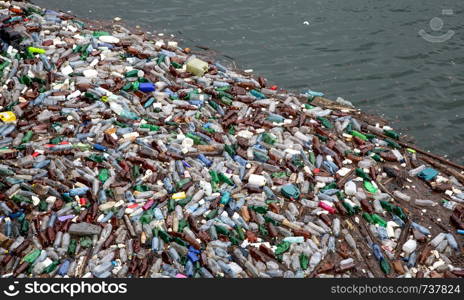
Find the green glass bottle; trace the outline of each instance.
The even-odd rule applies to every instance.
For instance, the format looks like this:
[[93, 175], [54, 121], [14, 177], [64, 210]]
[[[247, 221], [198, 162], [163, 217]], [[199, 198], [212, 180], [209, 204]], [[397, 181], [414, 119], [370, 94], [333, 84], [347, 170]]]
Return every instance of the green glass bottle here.
[[105, 183], [107, 179], [108, 179], [110, 175], [109, 174], [109, 170], [104, 168], [102, 170], [101, 168], [99, 172], [98, 179], [103, 183]]
[[268, 143], [266, 144], [274, 145], [277, 140], [272, 135], [268, 133], [264, 133], [263, 132], [262, 137], [263, 142]]
[[172, 241], [177, 243], [182, 246], [187, 247], [188, 247], [188, 243], [184, 241], [184, 240], [179, 237], [174, 237], [173, 236]]
[[70, 256], [73, 256], [75, 254], [77, 247], [77, 241], [75, 239], [71, 239], [70, 243], [68, 247], [67, 252]]
[[384, 130], [384, 134], [389, 137], [397, 140], [399, 139], [399, 134], [396, 132], [392, 130]]
[[88, 155], [87, 159], [98, 163], [102, 163], [105, 159], [104, 157], [99, 155], [93, 154], [89, 156]]
[[229, 231], [226, 227], [218, 225], [214, 225], [218, 234], [228, 235], [229, 233]]
[[216, 217], [218, 213], [218, 210], [216, 209], [211, 210], [208, 214], [207, 214], [205, 218], [207, 219], [205, 220], [210, 220]]
[[311, 109], [315, 108], [315, 106], [308, 104], [304, 104], [305, 109]]
[[25, 203], [31, 203], [32, 201], [31, 199], [25, 196], [19, 194], [15, 194], [11, 199], [15, 202], [19, 204], [20, 203], [24, 202]]
[[234, 101], [229, 98], [225, 97], [221, 97], [220, 100], [222, 103], [228, 106], [231, 106], [233, 102]]
[[229, 239], [233, 246], [234, 245], [240, 245], [241, 241], [240, 240], [234, 231], [231, 231], [228, 236]]
[[92, 244], [92, 239], [90, 237], [86, 236], [85, 237], [81, 237], [80, 242], [81, 247], [85, 248], [89, 248]]
[[343, 207], [345, 207], [345, 209], [346, 209], [349, 216], [352, 216], [356, 214], [354, 207], [349, 203], [345, 201], [342, 202]]
[[373, 221], [380, 226], [385, 227], [387, 226], [387, 223], [383, 218], [376, 214], [372, 214], [371, 216]]
[[338, 188], [337, 187], [337, 184], [334, 182], [333, 182], [329, 184], [324, 187], [319, 191], [323, 192], [327, 190], [334, 189]]
[[182, 64], [175, 62], [171, 62], [171, 64], [175, 69], [179, 69], [182, 68]]
[[282, 171], [283, 172], [275, 172], [271, 174], [271, 177], [274, 178], [283, 178], [287, 177], [286, 173]]
[[144, 212], [140, 218], [140, 222], [143, 224], [149, 224], [153, 219], [153, 214], [151, 210], [148, 210]]
[[38, 257], [40, 256], [41, 252], [41, 250], [39, 249], [34, 249], [23, 258], [23, 261], [30, 263], [28, 264], [33, 264]]
[[376, 154], [371, 155], [371, 158], [378, 162], [382, 162], [383, 160], [380, 155], [379, 155], [375, 153]]
[[385, 139], [385, 141], [388, 145], [389, 146], [396, 149], [401, 149], [401, 146], [397, 143], [389, 139]]
[[360, 177], [365, 180], [372, 181], [372, 179], [369, 175], [364, 172], [364, 170], [360, 168], [356, 168], [356, 174], [359, 178]]
[[156, 125], [148, 124], [144, 124], [140, 125], [140, 128], [149, 129], [151, 130], [149, 131], [159, 131], [160, 129], [160, 127]]
[[321, 135], [319, 134], [315, 134], [321, 141], [326, 142], [327, 142], [329, 138], [326, 136]]
[[308, 268], [309, 264], [309, 259], [307, 255], [306, 257], [306, 255], [302, 253], [299, 257], [300, 265], [303, 270], [306, 270]]
[[186, 219], [182, 219], [180, 220], [179, 221], [178, 226], [178, 230], [181, 234], [183, 232], [184, 228], [189, 227], [189, 224], [187, 220]]
[[373, 194], [377, 193], [378, 189], [373, 185], [371, 181], [369, 181], [365, 180], [363, 184], [366, 191], [368, 191], [368, 192]]
[[368, 139], [365, 135], [355, 130], [351, 130], [350, 133], [353, 136], [355, 136], [361, 139], [362, 140], [367, 141]]
[[226, 144], [225, 146], [224, 144], [224, 151], [226, 151], [231, 157], [235, 156], [236, 152], [234, 148], [230, 145]]
[[27, 143], [32, 139], [33, 135], [33, 131], [29, 130], [31, 131], [27, 131], [27, 132], [23, 137], [21, 141], [23, 143]]
[[187, 184], [191, 181], [191, 178], [184, 178], [180, 180], [176, 183], [176, 186], [179, 191], [180, 190]]
[[29, 229], [29, 223], [25, 218], [21, 223], [20, 232], [22, 235], [26, 235], [28, 233]]
[[168, 206], [168, 212], [171, 212], [175, 210], [175, 205], [176, 207], [175, 200], [171, 198], [168, 201], [167, 208]]
[[236, 133], [235, 128], [232, 124], [229, 129], [230, 130], [228, 130], [230, 135], [235, 135], [235, 131]]
[[369, 223], [371, 224], [375, 224], [375, 223], [370, 214], [365, 212], [362, 215], [365, 220]]
[[325, 128], [332, 129], [334, 127], [332, 123], [327, 119], [323, 117], [317, 117], [317, 119]]
[[92, 35], [95, 37], [105, 36], [109, 36], [110, 34], [108, 32], [104, 31], [94, 31]]
[[129, 91], [131, 90], [133, 86], [131, 82], [130, 82], [126, 84], [122, 87], [123, 92], [124, 91]]
[[265, 154], [259, 151], [253, 151], [253, 156], [255, 160], [262, 162], [267, 162], [269, 159], [269, 157]]
[[160, 54], [157, 58], [156, 62], [158, 65], [165, 61], [166, 57], [166, 55], [164, 54]]
[[382, 207], [383, 208], [389, 212], [393, 212], [394, 208], [394, 207], [395, 206], [390, 203], [386, 201], [382, 200], [381, 199], [380, 203]]
[[131, 77], [138, 77], [139, 71], [140, 70], [135, 69], [130, 71], [129, 71], [125, 73], [125, 76], [126, 78]]
[[249, 206], [250, 209], [260, 214], [266, 214], [268, 210], [266, 207], [262, 206]]
[[23, 85], [29, 86], [31, 85], [33, 81], [32, 80], [29, 76], [23, 75], [25, 76], [20, 77], [19, 79], [20, 83], [25, 84]]
[[46, 201], [42, 200], [41, 202], [40, 200], [38, 207], [39, 211], [43, 212], [46, 211], [47, 211], [48, 205], [48, 203]]
[[62, 194], [62, 196], [63, 200], [67, 203], [72, 202], [74, 201], [73, 197], [69, 196], [69, 194], [67, 193], [66, 193]]
[[187, 137], [193, 140], [195, 145], [199, 145], [204, 143], [203, 142], [201, 138], [201, 137], [198, 136], [192, 133], [187, 133], [186, 136]]
[[210, 174], [212, 183], [218, 184], [220, 182], [219, 179], [218, 173], [214, 170], [210, 170], [209, 173]]
[[178, 200], [176, 203], [176, 205], [179, 205], [183, 207], [191, 201], [192, 197], [187, 197], [184, 199]]
[[137, 178], [139, 177], [141, 173], [140, 172], [140, 166], [138, 165], [133, 165], [132, 170], [132, 178]]
[[234, 184], [232, 180], [224, 174], [223, 173], [219, 173], [218, 175], [219, 179], [220, 182], [227, 183], [229, 185], [233, 186]]
[[236, 232], [238, 237], [242, 242], [245, 238], [244, 232], [241, 226], [239, 224], [235, 229]]
[[276, 246], [275, 254], [278, 255], [282, 254], [286, 252], [290, 249], [290, 245], [292, 245], [288, 242], [282, 242]]
[[62, 142], [64, 138], [63, 136], [57, 136], [57, 137], [50, 139], [50, 144], [52, 144], [56, 145]]
[[368, 139], [369, 140], [373, 140], [371, 139], [377, 138], [377, 136], [373, 134], [367, 133], [365, 133], [365, 135]]
[[398, 206], [394, 206], [393, 211], [394, 214], [398, 216], [398, 217], [404, 221], [406, 221], [408, 218], [406, 214], [404, 212], [402, 208]]
[[309, 160], [313, 165], [316, 161], [316, 159], [315, 155], [313, 151], [309, 151]]
[[385, 258], [382, 258], [381, 262], [380, 260], [380, 265], [381, 269], [386, 275], [390, 274], [391, 270], [391, 267], [387, 260]]
[[5, 61], [1, 63], [0, 66], [0, 72], [4, 72], [2, 71], [11, 63], [7, 61]]
[[165, 242], [168, 243], [172, 240], [171, 236], [166, 232], [160, 229], [159, 229], [158, 233], [160, 238]]
[[259, 233], [262, 235], [260, 236], [266, 237], [270, 234], [269, 233], [265, 226], [260, 224], [258, 227]]

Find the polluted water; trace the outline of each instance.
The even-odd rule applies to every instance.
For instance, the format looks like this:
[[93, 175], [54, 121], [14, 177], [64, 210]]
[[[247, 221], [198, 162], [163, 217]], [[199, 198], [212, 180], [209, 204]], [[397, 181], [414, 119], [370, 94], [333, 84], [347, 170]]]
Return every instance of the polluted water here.
[[289, 92], [249, 72], [240, 71], [192, 49], [182, 47], [172, 38], [129, 30], [118, 22], [100, 28], [68, 14], [38, 7], [26, 2], [0, 1], [0, 274], [1, 278], [22, 277], [80, 278], [253, 278], [428, 277], [464, 278], [464, 263], [462, 252], [464, 225], [464, 177], [462, 168], [406, 145], [401, 136], [384, 122], [360, 112], [348, 100], [329, 101], [316, 91]]

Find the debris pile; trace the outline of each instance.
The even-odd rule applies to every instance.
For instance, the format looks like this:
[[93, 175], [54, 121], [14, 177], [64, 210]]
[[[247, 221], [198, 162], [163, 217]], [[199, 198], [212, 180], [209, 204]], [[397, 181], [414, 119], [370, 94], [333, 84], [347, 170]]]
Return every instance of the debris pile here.
[[0, 276], [5, 277], [236, 277], [464, 277], [462, 253], [464, 222], [464, 178], [462, 167], [405, 144], [399, 134], [382, 121], [357, 111], [347, 100], [327, 101], [322, 94], [309, 90], [296, 95], [251, 74], [229, 68], [188, 48], [181, 48], [175, 40], [135, 33], [116, 23], [109, 29], [96, 29], [68, 14], [40, 8], [29, 3], [0, 1], [0, 121]]

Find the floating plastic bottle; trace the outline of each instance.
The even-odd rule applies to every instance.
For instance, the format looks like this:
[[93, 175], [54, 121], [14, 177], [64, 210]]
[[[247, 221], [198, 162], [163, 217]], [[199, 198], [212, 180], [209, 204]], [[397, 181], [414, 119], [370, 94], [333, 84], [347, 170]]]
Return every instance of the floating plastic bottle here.
[[[396, 131], [359, 111], [352, 110], [352, 103], [341, 98], [333, 101], [323, 98], [323, 93], [306, 89], [300, 94], [287, 91], [250, 72], [242, 72], [199, 51], [194, 52], [167, 36], [139, 35], [117, 23], [103, 30], [98, 26], [87, 26], [77, 18], [64, 13], [42, 9], [28, 2], [2, 1], [0, 7], [3, 22], [1, 38], [0, 78], [3, 88], [0, 103], [0, 272], [1, 278], [20, 277], [122, 278], [131, 277], [155, 278], [342, 277], [364, 276], [415, 277], [463, 277], [458, 265], [463, 241], [464, 191], [458, 167], [440, 167], [423, 152], [404, 147], [403, 137]], [[364, 258], [372, 256], [380, 265], [370, 265]]]

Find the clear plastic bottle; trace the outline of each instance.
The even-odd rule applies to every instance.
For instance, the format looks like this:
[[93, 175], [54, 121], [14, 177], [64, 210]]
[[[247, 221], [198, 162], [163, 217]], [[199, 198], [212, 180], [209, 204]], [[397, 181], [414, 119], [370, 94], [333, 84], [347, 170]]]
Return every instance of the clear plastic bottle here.
[[415, 204], [419, 206], [430, 207], [436, 206], [437, 204], [436, 202], [432, 200], [416, 199], [415, 202]]
[[393, 195], [396, 197], [404, 201], [405, 201], [409, 202], [411, 199], [411, 197], [399, 191], [395, 191], [394, 190]]

